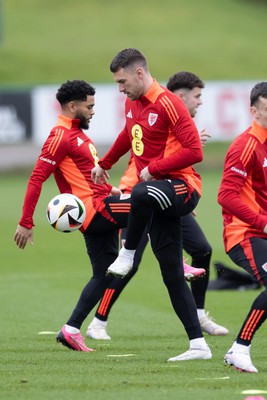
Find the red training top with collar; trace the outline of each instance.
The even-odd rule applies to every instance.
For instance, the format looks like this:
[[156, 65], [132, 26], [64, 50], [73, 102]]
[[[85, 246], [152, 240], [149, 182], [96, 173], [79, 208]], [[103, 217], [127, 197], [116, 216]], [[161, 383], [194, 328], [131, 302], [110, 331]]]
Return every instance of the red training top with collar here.
[[[71, 119], [64, 116], [60, 115], [56, 125], [51, 131], [43, 146], [42, 150], [29, 180], [24, 201], [23, 209], [23, 213], [19, 224], [29, 229], [34, 225], [33, 220], [33, 216], [41, 191], [43, 182], [53, 173], [58, 187], [61, 193], [71, 193], [79, 197], [83, 202], [86, 208], [86, 219], [80, 231], [84, 231], [91, 221], [97, 211], [104, 213], [104, 204], [102, 200], [110, 194], [112, 186], [108, 184], [100, 185], [94, 184], [91, 178], [91, 170], [94, 168], [98, 161], [97, 151], [91, 139], [79, 127], [80, 123], [80, 119]], [[106, 218], [110, 218], [106, 214]]]
[[267, 223], [267, 130], [263, 128], [253, 121], [252, 127], [248, 128], [245, 132], [236, 138], [229, 148], [226, 155], [223, 176], [218, 195], [218, 202], [222, 206], [222, 210], [224, 225], [224, 243], [226, 252], [243, 240], [254, 236], [267, 238], [263, 231], [264, 227]]
[[156, 179], [182, 179], [188, 184], [191, 191], [195, 189], [201, 194], [201, 180], [199, 176], [192, 167], [193, 164], [202, 161], [203, 157], [202, 149], [197, 128], [186, 107], [181, 100], [176, 95], [160, 85], [154, 80], [152, 85], [146, 95], [142, 96], [138, 99], [133, 101], [127, 98], [125, 104], [125, 111], [126, 123], [124, 128], [107, 154], [100, 160], [99, 164], [103, 169], [107, 170], [111, 168], [113, 164], [117, 162], [120, 157], [131, 149], [134, 157], [138, 175], [139, 175], [143, 168], [148, 167], [149, 173]]

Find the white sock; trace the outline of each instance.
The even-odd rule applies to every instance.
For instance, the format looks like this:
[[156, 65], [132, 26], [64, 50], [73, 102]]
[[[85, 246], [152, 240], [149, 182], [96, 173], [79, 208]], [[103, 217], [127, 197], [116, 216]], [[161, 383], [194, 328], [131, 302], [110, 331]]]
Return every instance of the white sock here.
[[94, 317], [91, 323], [91, 325], [99, 325], [105, 327], [107, 326], [107, 321], [103, 321], [101, 320], [96, 317]]
[[190, 340], [190, 346], [191, 350], [193, 348], [205, 348], [205, 350], [208, 346], [203, 336], [202, 338], [198, 338]]
[[136, 250], [131, 250], [127, 249], [124, 247], [122, 247], [119, 253], [120, 256], [122, 256], [130, 258], [132, 260], [133, 260]]
[[66, 332], [72, 334], [76, 334], [80, 332], [80, 331], [79, 329], [66, 324], [65, 323], [65, 328]]
[[200, 319], [204, 317], [205, 317], [206, 313], [205, 315], [205, 310], [203, 309], [197, 309], [197, 314], [199, 319]]
[[250, 352], [250, 346], [244, 346], [246, 345], [239, 344], [235, 341], [232, 346], [231, 349], [232, 351], [243, 352], [241, 353], [246, 353], [246, 354]]

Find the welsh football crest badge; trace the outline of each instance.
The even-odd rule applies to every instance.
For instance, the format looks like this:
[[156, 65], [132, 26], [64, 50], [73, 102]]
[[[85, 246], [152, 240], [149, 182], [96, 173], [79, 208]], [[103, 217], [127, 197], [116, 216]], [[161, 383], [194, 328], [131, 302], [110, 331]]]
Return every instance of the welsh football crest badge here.
[[158, 117], [158, 114], [153, 113], [149, 113], [148, 120], [148, 122], [150, 126], [154, 125]]

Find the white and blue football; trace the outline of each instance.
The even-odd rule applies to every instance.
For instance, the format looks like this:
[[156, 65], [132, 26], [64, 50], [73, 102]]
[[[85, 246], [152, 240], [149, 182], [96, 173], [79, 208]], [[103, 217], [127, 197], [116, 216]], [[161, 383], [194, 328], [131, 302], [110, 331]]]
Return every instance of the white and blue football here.
[[82, 225], [84, 221], [86, 216], [86, 212], [84, 204], [77, 196], [67, 193], [63, 193], [65, 194], [60, 194], [51, 199], [47, 207], [46, 213], [49, 224], [55, 229], [60, 232], [69, 233], [78, 230]]

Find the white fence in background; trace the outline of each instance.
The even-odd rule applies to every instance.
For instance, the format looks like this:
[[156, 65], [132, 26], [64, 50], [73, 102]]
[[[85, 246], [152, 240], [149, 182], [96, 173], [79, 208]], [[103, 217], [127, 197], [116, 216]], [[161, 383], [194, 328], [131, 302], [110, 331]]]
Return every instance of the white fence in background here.
[[[21, 92], [16, 93], [12, 92], [12, 96], [0, 92], [0, 143], [20, 143], [24, 140], [31, 138], [36, 145], [41, 146], [57, 119], [57, 115], [60, 111], [59, 105], [55, 97], [58, 86], [56, 86], [38, 86], [28, 91], [29, 105], [22, 99], [23, 105], [17, 103]], [[202, 95], [203, 105], [199, 107], [195, 120], [198, 130], [205, 128], [212, 136], [212, 140], [223, 141], [231, 140], [248, 127], [251, 122], [249, 99], [250, 91], [257, 81], [207, 81]], [[96, 88], [95, 103], [95, 115], [90, 124], [89, 134], [94, 141], [96, 145], [111, 145], [124, 125], [124, 106], [125, 96], [119, 93], [117, 85], [113, 84], [91, 84]], [[27, 131], [17, 128], [27, 126]]]
[[[199, 108], [195, 120], [197, 126], [199, 130], [205, 128], [212, 136], [213, 140], [227, 141], [232, 139], [248, 127], [251, 122], [251, 117], [249, 109], [249, 101], [250, 91], [256, 82], [247, 81], [245, 82], [232, 82], [207, 82], [202, 95], [203, 104]], [[95, 115], [92, 120], [90, 126], [90, 135], [97, 145], [111, 145], [124, 125], [124, 107], [125, 95], [119, 93], [118, 88], [116, 84], [97, 84], [92, 86], [96, 88], [95, 103]], [[43, 142], [56, 120], [59, 108], [55, 99], [56, 87], [38, 87], [33, 92], [33, 138], [35, 142], [39, 144]]]

